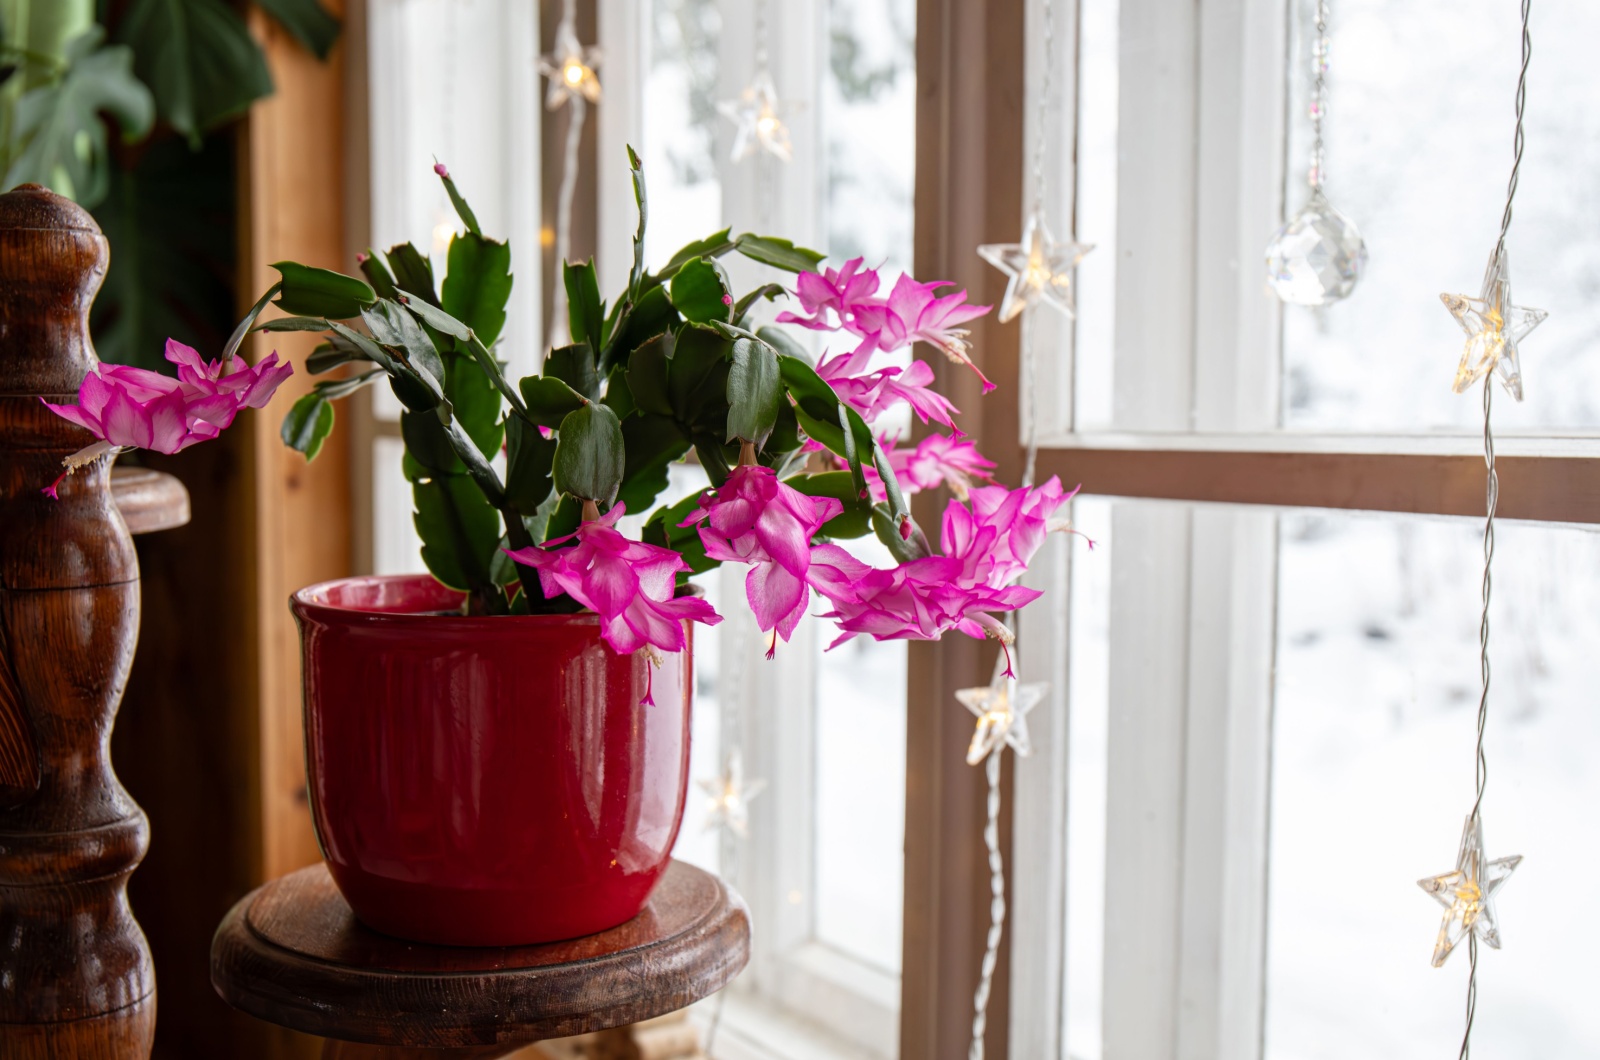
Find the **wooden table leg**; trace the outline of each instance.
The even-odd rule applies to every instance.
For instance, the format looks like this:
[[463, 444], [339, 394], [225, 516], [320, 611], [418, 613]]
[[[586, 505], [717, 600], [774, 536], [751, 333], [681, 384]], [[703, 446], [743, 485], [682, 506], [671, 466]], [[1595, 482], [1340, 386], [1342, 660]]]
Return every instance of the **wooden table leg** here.
[[492, 1046], [470, 1049], [424, 1049], [368, 1045], [327, 1039], [324, 1044], [322, 1060], [500, 1060], [529, 1047], [525, 1045]]

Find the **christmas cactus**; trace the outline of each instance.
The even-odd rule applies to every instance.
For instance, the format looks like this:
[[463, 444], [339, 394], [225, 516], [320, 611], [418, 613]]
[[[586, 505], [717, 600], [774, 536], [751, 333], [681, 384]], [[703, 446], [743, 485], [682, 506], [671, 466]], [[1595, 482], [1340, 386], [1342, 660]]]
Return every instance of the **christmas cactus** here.
[[[334, 424], [333, 401], [386, 381], [402, 406], [401, 431], [423, 561], [438, 581], [465, 593], [469, 614], [524, 614], [594, 611], [614, 651], [683, 648], [683, 620], [721, 621], [705, 601], [685, 591], [685, 580], [727, 562], [745, 564], [748, 604], [773, 646], [790, 636], [817, 592], [842, 637], [935, 638], [952, 629], [974, 636], [1008, 636], [996, 615], [1022, 606], [1040, 594], [1015, 584], [1069, 497], [1055, 478], [1036, 489], [1011, 490], [990, 481], [991, 463], [955, 427], [956, 407], [930, 388], [934, 374], [925, 363], [874, 367], [877, 355], [924, 343], [974, 370], [962, 324], [986, 312], [960, 292], [901, 276], [884, 295], [878, 273], [857, 260], [821, 269], [822, 255], [779, 238], [721, 231], [683, 248], [652, 272], [643, 260], [647, 201], [642, 166], [629, 150], [639, 221], [627, 285], [609, 305], [601, 299], [593, 263], [562, 264], [572, 343], [548, 351], [540, 373], [513, 382], [496, 352], [512, 284], [509, 246], [485, 235], [444, 165], [434, 167], [465, 229], [448, 245], [446, 276], [437, 284], [428, 258], [408, 243], [359, 256], [360, 278], [285, 261], [275, 266], [282, 278], [257, 302], [219, 362], [186, 369], [212, 391], [234, 375], [252, 382], [266, 373], [236, 363], [234, 351], [246, 330], [323, 332], [305, 367], [322, 378], [287, 414], [280, 433], [287, 444], [313, 459]], [[791, 275], [795, 307], [758, 326], [755, 307], [792, 294], [777, 281], [736, 293], [721, 260], [732, 253]], [[911, 518], [906, 493], [943, 487], [951, 489], [937, 549]], [[875, 429], [882, 415], [903, 403], [923, 421], [950, 429], [907, 447]], [[684, 497], [667, 497], [670, 465], [693, 455], [711, 486]], [[887, 547], [897, 566], [873, 569], [834, 543], [873, 534]], [[781, 324], [825, 332], [836, 349], [816, 362]], [[84, 385], [101, 407], [118, 377], [105, 368]], [[650, 511], [637, 541], [618, 529], [621, 515]], [[254, 384], [223, 406], [260, 405], [271, 388]], [[201, 418], [173, 437], [214, 437], [218, 417]], [[103, 448], [143, 445], [143, 435], [99, 436]], [[257, 322], [269, 302], [287, 315]], [[267, 364], [274, 388], [284, 372]]]

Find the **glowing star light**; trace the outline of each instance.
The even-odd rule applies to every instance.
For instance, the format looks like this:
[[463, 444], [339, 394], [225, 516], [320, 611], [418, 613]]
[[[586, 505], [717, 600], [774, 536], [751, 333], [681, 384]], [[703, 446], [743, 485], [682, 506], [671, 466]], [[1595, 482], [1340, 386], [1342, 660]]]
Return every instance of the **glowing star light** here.
[[602, 58], [599, 49], [592, 47], [582, 47], [570, 22], [564, 21], [557, 26], [552, 52], [540, 57], [539, 64], [541, 72], [549, 81], [546, 98], [546, 107], [550, 110], [558, 109], [574, 98], [581, 98], [591, 104], [598, 104], [601, 98], [601, 86], [595, 70]]
[[1502, 245], [1491, 257], [1487, 267], [1480, 296], [1475, 299], [1464, 295], [1440, 294], [1444, 305], [1468, 336], [1452, 388], [1458, 395], [1488, 373], [1495, 372], [1506, 389], [1519, 403], [1523, 398], [1518, 343], [1549, 315], [1543, 310], [1512, 305], [1507, 255]]
[[719, 102], [716, 109], [734, 124], [736, 128], [731, 154], [731, 161], [739, 162], [760, 150], [785, 162], [791, 161], [792, 149], [788, 128], [781, 119], [781, 111], [785, 109], [778, 99], [774, 83], [769, 72], [762, 68], [737, 99]]
[[740, 753], [735, 750], [728, 754], [721, 777], [697, 780], [696, 784], [708, 795], [708, 800], [705, 830], [722, 827], [741, 838], [748, 836], [748, 804], [766, 788], [765, 779], [745, 780]]
[[1056, 242], [1040, 214], [1036, 212], [1029, 216], [1021, 241], [1015, 244], [984, 244], [977, 251], [984, 259], [1010, 277], [998, 317], [1001, 322], [1009, 321], [1031, 306], [1043, 302], [1052, 305], [1070, 318], [1074, 316], [1072, 288], [1073, 274], [1077, 266], [1094, 247], [1072, 241]]
[[1470, 931], [1490, 948], [1499, 949], [1501, 944], [1493, 911], [1492, 898], [1522, 861], [1521, 855], [1487, 861], [1484, 857], [1481, 819], [1475, 814], [1466, 818], [1455, 871], [1418, 881], [1419, 886], [1446, 909], [1432, 957], [1433, 966], [1442, 967], [1458, 942]]
[[968, 765], [979, 764], [1002, 744], [1009, 745], [1020, 757], [1031, 754], [1031, 743], [1025, 717], [1043, 698], [1049, 687], [1047, 683], [1020, 683], [1007, 668], [1002, 668], [997, 660], [996, 674], [990, 685], [956, 690], [956, 699], [978, 718], [966, 758]]

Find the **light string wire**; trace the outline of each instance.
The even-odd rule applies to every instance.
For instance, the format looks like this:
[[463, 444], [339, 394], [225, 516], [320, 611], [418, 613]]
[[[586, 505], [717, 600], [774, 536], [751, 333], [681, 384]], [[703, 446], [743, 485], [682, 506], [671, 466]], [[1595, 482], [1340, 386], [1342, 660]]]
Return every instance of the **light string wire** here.
[[[1492, 563], [1495, 545], [1495, 526], [1499, 489], [1491, 418], [1493, 373], [1486, 373], [1483, 379], [1483, 445], [1486, 468], [1486, 513], [1483, 532], [1483, 550], [1482, 607], [1480, 619], [1480, 658], [1481, 690], [1478, 708], [1475, 754], [1475, 798], [1470, 817], [1470, 827], [1478, 823], [1488, 778], [1485, 739], [1491, 681], [1490, 644], [1490, 607], [1492, 596]], [[1524, 150], [1524, 120], [1527, 74], [1531, 57], [1531, 38], [1529, 24], [1531, 0], [1521, 0], [1521, 61], [1515, 100], [1514, 154], [1495, 257], [1496, 262], [1502, 258], [1513, 213], [1513, 207]], [[1476, 931], [1468, 931], [1469, 972], [1465, 1009], [1465, 1024], [1457, 1060], [1469, 1060], [1477, 1000], [1478, 943]]]
[[1329, 0], [1316, 0], [1316, 39], [1313, 52], [1313, 66], [1314, 78], [1309, 109], [1312, 121], [1313, 139], [1307, 182], [1313, 193], [1321, 190], [1324, 173], [1324, 155], [1323, 124], [1327, 108], [1327, 74], [1330, 43], [1328, 32]]
[[[586, 101], [580, 92], [572, 92], [568, 101], [568, 121], [564, 146], [561, 181], [558, 190], [554, 243], [554, 269], [556, 274], [552, 282], [552, 306], [549, 327], [549, 346], [555, 348], [564, 345], [571, 336], [567, 320], [567, 298], [562, 268], [570, 253], [572, 214], [579, 164], [579, 152], [586, 115]], [[575, 0], [564, 0], [562, 16], [556, 32], [556, 39], [561, 39], [563, 26], [575, 36]]]
[[[969, 1060], [984, 1060], [988, 1005], [1004, 930], [1006, 907], [1004, 863], [999, 841], [999, 818], [1001, 806], [1001, 757], [1007, 745], [1003, 739], [992, 749], [985, 762], [987, 787], [985, 824], [983, 834], [990, 874], [990, 922], [973, 1003], [972, 1037], [968, 1054]], [[1033, 185], [1033, 213], [1043, 215], [1046, 201], [1044, 164], [1048, 141], [1049, 100], [1054, 62], [1054, 0], [1043, 0], [1043, 59], [1032, 167]], [[1035, 481], [1037, 457], [1037, 403], [1035, 382], [1034, 311], [1022, 315], [1020, 342], [1020, 369], [1022, 374], [1025, 458], [1022, 487], [1031, 488]], [[1017, 632], [1016, 611], [1007, 612], [1004, 625], [1014, 643]]]

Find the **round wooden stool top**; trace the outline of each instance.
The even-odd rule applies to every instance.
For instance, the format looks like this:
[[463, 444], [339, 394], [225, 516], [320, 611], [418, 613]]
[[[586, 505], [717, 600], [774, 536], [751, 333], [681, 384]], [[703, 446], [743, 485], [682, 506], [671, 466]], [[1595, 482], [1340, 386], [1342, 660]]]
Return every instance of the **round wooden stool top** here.
[[742, 899], [713, 875], [674, 860], [640, 916], [608, 932], [564, 942], [503, 949], [444, 947], [408, 942], [374, 932], [358, 922], [322, 864], [270, 882], [243, 898], [226, 916], [213, 939], [211, 980], [224, 1001], [258, 1018], [323, 1037], [381, 1045], [428, 1049], [509, 1045], [572, 1035], [637, 1022], [682, 1008], [722, 988], [746, 965], [749, 953], [749, 917]]

